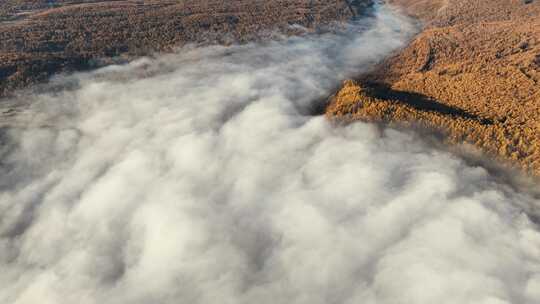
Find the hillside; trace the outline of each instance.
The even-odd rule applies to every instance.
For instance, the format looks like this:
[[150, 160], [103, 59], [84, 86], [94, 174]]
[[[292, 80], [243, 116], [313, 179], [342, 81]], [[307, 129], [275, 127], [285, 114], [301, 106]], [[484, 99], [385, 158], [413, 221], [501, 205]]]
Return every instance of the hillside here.
[[88, 69], [115, 60], [123, 60], [160, 51], [167, 52], [186, 43], [212, 42], [225, 43], [249, 41], [277, 29], [288, 34], [299, 30], [291, 25], [299, 25], [312, 29], [331, 22], [348, 20], [356, 14], [361, 14], [372, 4], [371, 0], [356, 1], [334, 0], [272, 0], [234, 0], [230, 1], [212, 0], [188, 0], [184, 1], [160, 0], [136, 0], [114, 1], [84, 0], [36, 0], [30, 1], [9, 0], [0, 2], [0, 96], [41, 81], [58, 72]]
[[352, 120], [358, 119], [382, 121], [398, 124], [417, 124], [437, 130], [446, 135], [447, 140], [454, 143], [469, 142], [494, 156], [540, 175], [540, 0], [482, 0], [476, 1], [454, 0], [443, 1], [413, 0], [392, 0], [394, 5], [424, 22], [425, 28], [405, 49], [389, 58], [368, 74], [359, 76], [356, 82], [347, 82], [328, 107], [327, 114], [334, 118]]

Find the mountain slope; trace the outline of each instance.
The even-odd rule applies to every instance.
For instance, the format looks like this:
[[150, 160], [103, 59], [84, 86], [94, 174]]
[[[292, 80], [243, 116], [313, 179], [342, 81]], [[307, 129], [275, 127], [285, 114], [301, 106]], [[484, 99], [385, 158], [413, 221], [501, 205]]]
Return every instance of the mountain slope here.
[[9, 0], [0, 2], [0, 96], [12, 91], [46, 79], [54, 73], [92, 68], [101, 61], [107, 62], [114, 57], [130, 58], [158, 51], [169, 51], [184, 44], [208, 41], [222, 43], [241, 42], [255, 39], [276, 29], [286, 33], [293, 33], [300, 30], [292, 25], [300, 25], [311, 29], [336, 21], [344, 21], [363, 11], [372, 4], [371, 0], [354, 1], [336, 0], [274, 0], [270, 1], [262, 0], [187, 0], [183, 1], [163, 0], [129, 0], [121, 1], [77, 0], [36, 0], [30, 1]]
[[[436, 1], [418, 0], [393, 0], [391, 2], [424, 22], [425, 28], [406, 48], [380, 65], [370, 74], [359, 77], [359, 84], [348, 83], [328, 108], [328, 115], [353, 119], [371, 119], [402, 123], [417, 123], [443, 132], [451, 142], [470, 142], [493, 155], [536, 173], [540, 173], [540, 1], [494, 0], [467, 1], [461, 0]], [[388, 92], [384, 96], [378, 95], [380, 103], [376, 114], [371, 113], [363, 104], [362, 94], [344, 94], [348, 91], [365, 91], [364, 87], [386, 87]], [[466, 116], [435, 111], [433, 103], [467, 114]], [[410, 105], [420, 99], [428, 102], [419, 107]]]

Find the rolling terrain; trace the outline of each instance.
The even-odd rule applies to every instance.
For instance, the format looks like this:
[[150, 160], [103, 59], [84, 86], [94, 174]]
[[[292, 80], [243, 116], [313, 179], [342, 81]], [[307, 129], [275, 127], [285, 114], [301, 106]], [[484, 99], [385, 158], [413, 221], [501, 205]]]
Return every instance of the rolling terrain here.
[[327, 109], [327, 114], [336, 119], [382, 121], [395, 124], [418, 125], [439, 131], [452, 143], [470, 143], [494, 156], [535, 174], [540, 174], [540, 1], [504, 0], [485, 0], [475, 1], [453, 0], [443, 1], [395, 0], [391, 2], [410, 15], [423, 21], [425, 28], [407, 47], [386, 60], [369, 73], [362, 75], [355, 81], [348, 81], [335, 96]]
[[291, 1], [235, 0], [231, 1], [209, 0], [164, 1], [158, 0], [136, 0], [114, 1], [84, 0], [75, 1], [63, 0], [36, 0], [32, 1], [8, 0], [0, 3], [0, 96], [45, 80], [55, 73], [89, 69], [109, 63], [130, 59], [156, 52], [169, 52], [188, 43], [215, 42], [226, 44], [253, 40], [270, 34], [275, 30], [286, 33], [294, 33], [302, 30], [298, 25], [311, 29], [336, 21], [345, 21], [357, 14], [363, 13], [372, 4], [371, 0], [356, 1], [334, 0], [295, 0]]
[[[483, 52], [473, 39], [456, 40], [455, 51], [429, 32], [476, 30], [474, 25], [439, 25], [445, 2], [409, 2], [410, 14], [425, 21], [426, 30], [413, 40], [419, 29], [417, 22], [388, 5], [377, 5], [353, 22], [330, 27], [321, 26], [334, 19], [315, 17], [342, 8], [339, 18], [353, 17], [362, 2], [332, 2], [339, 5], [322, 10], [333, 1], [283, 1], [279, 8], [275, 2], [229, 0], [226, 5], [246, 3], [242, 9], [207, 1], [180, 2], [218, 5], [199, 7], [201, 13], [185, 15], [189, 10], [164, 1], [140, 2], [125, 1], [90, 3], [35, 2], [35, 6], [20, 7], [3, 20], [4, 33], [18, 33], [5, 47], [20, 47], [32, 62], [42, 56], [45, 67], [57, 57], [66, 64], [44, 68], [18, 61], [16, 73], [6, 77], [19, 84], [39, 82], [35, 75], [89, 68], [65, 60], [127, 62], [81, 72], [61, 74], [42, 85], [32, 85], [0, 100], [0, 287], [0, 303], [27, 304], [122, 304], [126, 303], [195, 304], [296, 304], [365, 303], [369, 304], [500, 303], [540, 304], [540, 195], [536, 184], [521, 183], [521, 175], [505, 170], [496, 171], [430, 140], [433, 127], [450, 134], [479, 134], [511, 125], [471, 101], [437, 92], [465, 94], [451, 84], [474, 90], [488, 90], [468, 82], [491, 80], [475, 70]], [[423, 132], [376, 123], [335, 123], [322, 114], [327, 99], [345, 79], [357, 77], [346, 82], [327, 110], [332, 119], [381, 121], [393, 124], [422, 125]], [[254, 43], [229, 43], [229, 38], [214, 35], [213, 29], [229, 23], [218, 20], [206, 29], [203, 20], [239, 16], [236, 28], [227, 29], [233, 40], [255, 39]], [[502, 75], [489, 83], [505, 92], [515, 78]], [[534, 54], [535, 42], [531, 39], [515, 56]], [[499, 36], [503, 55], [508, 44], [506, 34]], [[280, 25], [285, 35], [265, 37]], [[441, 72], [455, 63], [463, 72]], [[490, 68], [502, 71], [511, 64], [490, 64]], [[167, 51], [188, 42], [192, 28], [194, 44]], [[124, 46], [128, 48], [108, 52], [107, 46]], [[15, 42], [23, 33], [32, 39]], [[23, 2], [4, 2], [15, 8]], [[136, 58], [163, 48], [163, 52]], [[425, 84], [446, 77], [446, 82]], [[87, 40], [76, 35], [90, 33]]]
[[[540, 0], [491, 1], [437, 0], [389, 0], [388, 2], [424, 24], [424, 29], [409, 45], [354, 81], [348, 81], [330, 102], [326, 112], [333, 119], [383, 121], [396, 124], [417, 125], [441, 132], [450, 143], [471, 143], [489, 154], [535, 174], [540, 172]], [[28, 1], [10, 0], [0, 3], [0, 97], [45, 81], [57, 73], [91, 69], [111, 63], [122, 62], [157, 52], [169, 52], [188, 43], [213, 43], [227, 44], [267, 38], [278, 31], [291, 34], [317, 29], [332, 22], [349, 20], [356, 15], [365, 13], [374, 1], [317, 0], [269, 1], [236, 0], [232, 1], [205, 0], [169, 1], [145, 0], [98, 1], [40, 0]]]

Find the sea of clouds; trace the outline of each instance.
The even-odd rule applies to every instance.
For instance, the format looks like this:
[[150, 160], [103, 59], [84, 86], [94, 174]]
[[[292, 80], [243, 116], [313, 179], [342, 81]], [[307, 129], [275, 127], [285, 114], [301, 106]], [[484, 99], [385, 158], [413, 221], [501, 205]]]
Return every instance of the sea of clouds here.
[[495, 181], [484, 168], [471, 166], [461, 158], [430, 146], [413, 133], [362, 123], [335, 127], [323, 117], [311, 115], [342, 79], [365, 69], [408, 41], [415, 28], [397, 13], [382, 7], [375, 16], [332, 33], [286, 38], [277, 41], [237, 46], [186, 47], [173, 54], [138, 60], [128, 65], [107, 67], [97, 71], [58, 78], [50, 86], [64, 88], [26, 96], [30, 104], [5, 135], [0, 175], [0, 303], [34, 304], [93, 303], [279, 304], [290, 303], [320, 304], [342, 303], [465, 304], [540, 303], [540, 232], [522, 207], [538, 205], [538, 200]]

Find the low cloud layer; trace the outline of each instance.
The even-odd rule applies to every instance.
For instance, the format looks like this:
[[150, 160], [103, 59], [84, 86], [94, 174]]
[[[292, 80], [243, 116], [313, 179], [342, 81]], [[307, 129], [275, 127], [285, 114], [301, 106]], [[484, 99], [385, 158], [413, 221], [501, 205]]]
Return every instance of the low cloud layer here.
[[68, 88], [47, 94], [31, 95], [31, 107], [17, 117], [23, 127], [11, 127], [0, 178], [0, 303], [247, 303], [377, 303], [441, 303], [540, 303], [540, 233], [519, 206], [539, 204], [535, 199], [496, 182], [481, 168], [470, 166], [456, 157], [428, 146], [413, 134], [361, 123], [340, 127], [331, 126], [323, 117], [307, 116], [342, 78], [365, 68], [404, 43], [413, 31], [407, 20], [384, 8], [373, 18], [334, 34], [289, 38], [281, 41], [230, 47], [184, 48], [177, 53], [55, 80], [54, 86]]

